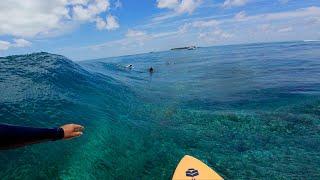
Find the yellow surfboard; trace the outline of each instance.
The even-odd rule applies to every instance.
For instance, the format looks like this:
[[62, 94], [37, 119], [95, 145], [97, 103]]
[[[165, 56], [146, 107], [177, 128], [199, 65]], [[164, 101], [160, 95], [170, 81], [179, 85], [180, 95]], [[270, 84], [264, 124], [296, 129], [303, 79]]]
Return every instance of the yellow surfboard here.
[[172, 180], [223, 180], [223, 178], [213, 170], [205, 164], [199, 160], [191, 156], [186, 155], [183, 158], [179, 163], [174, 173]]

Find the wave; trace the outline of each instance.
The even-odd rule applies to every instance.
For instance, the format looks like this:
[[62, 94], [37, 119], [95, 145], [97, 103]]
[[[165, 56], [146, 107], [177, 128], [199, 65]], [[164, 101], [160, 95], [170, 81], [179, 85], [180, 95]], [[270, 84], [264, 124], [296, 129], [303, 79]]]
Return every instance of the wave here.
[[[131, 135], [140, 136], [128, 127], [135, 123], [132, 115], [129, 119], [128, 114], [133, 114], [134, 108], [138, 106], [138, 101], [128, 87], [111, 77], [98, 73], [91, 72], [85, 69], [63, 56], [41, 52], [27, 55], [11, 56], [0, 58], [0, 92], [0, 119], [2, 123], [7, 123], [21, 125], [52, 127], [61, 125], [65, 123], [76, 123], [83, 124], [86, 128], [86, 135], [82, 139], [66, 143], [60, 141], [54, 146], [47, 144], [29, 147], [26, 153], [19, 149], [22, 152], [18, 158], [25, 162], [27, 161], [27, 157], [31, 158], [32, 164], [35, 164], [49, 154], [51, 158], [47, 161], [53, 164], [39, 167], [40, 171], [54, 172], [53, 166], [58, 166], [65, 165], [63, 172], [58, 175], [62, 178], [66, 176], [87, 178], [91, 176], [96, 163], [100, 161], [102, 157], [110, 157], [108, 149], [113, 153], [122, 146], [132, 139]], [[12, 178], [8, 172], [16, 171], [14, 167], [22, 167], [13, 158], [10, 164], [1, 163], [0, 168], [7, 170], [0, 173], [2, 177]], [[21, 168], [20, 172], [14, 173], [16, 177], [26, 177], [25, 171], [28, 177], [41, 178], [51, 178], [29, 173], [33, 171], [33, 166]], [[72, 156], [67, 151], [58, 153], [59, 149], [69, 149], [73, 147], [79, 147], [72, 150]], [[83, 172], [74, 174], [76, 169]], [[114, 144], [108, 146], [109, 143], [114, 141]], [[6, 157], [12, 152], [7, 152]], [[13, 170], [7, 167], [13, 166]], [[87, 158], [86, 162], [82, 161]], [[0, 151], [0, 156], [3, 155]]]
[[4, 58], [0, 58], [1, 72], [1, 76], [0, 85], [2, 90], [0, 100], [3, 102], [10, 102], [27, 100], [34, 99], [32, 100], [43, 99], [57, 99], [61, 98], [74, 97], [82, 87], [89, 87], [96, 86], [93, 88], [100, 88], [109, 87], [112, 85], [117, 84], [115, 80], [106, 76], [102, 76], [97, 74], [91, 73], [82, 68], [82, 67], [63, 56], [46, 53], [36, 53], [27, 55], [13, 56], [9, 56]]
[[[82, 106], [92, 106], [93, 109], [105, 111], [104, 108], [109, 107], [108, 111], [114, 110], [114, 112], [123, 108], [115, 105], [122, 104], [121, 100], [125, 99], [132, 93], [124, 85], [112, 78], [101, 74], [90, 72], [63, 56], [41, 52], [27, 55], [11, 56], [0, 58], [1, 75], [0, 86], [0, 99], [1, 107], [7, 110], [2, 112], [0, 118], [10, 120], [9, 122], [17, 122], [17, 119], [26, 119], [19, 116], [16, 118], [1, 117], [10, 114], [20, 114], [26, 111], [31, 117], [37, 115], [44, 117], [50, 112], [52, 117], [61, 116], [56, 114], [61, 114], [65, 113], [65, 117], [60, 117], [63, 119], [73, 118], [74, 113], [72, 111]], [[48, 122], [42, 118], [38, 121], [30, 121], [33, 125], [42, 121]], [[103, 104], [105, 107], [100, 106], [100, 104], [107, 101], [108, 102]], [[41, 114], [42, 109], [46, 109]], [[22, 124], [25, 121], [21, 120]], [[54, 113], [50, 111], [56, 111]]]

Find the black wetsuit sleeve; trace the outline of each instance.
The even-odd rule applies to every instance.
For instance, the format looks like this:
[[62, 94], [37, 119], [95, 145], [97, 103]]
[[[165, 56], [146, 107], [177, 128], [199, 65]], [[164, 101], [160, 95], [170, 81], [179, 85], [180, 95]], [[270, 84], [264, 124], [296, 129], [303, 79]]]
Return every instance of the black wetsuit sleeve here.
[[41, 128], [25, 127], [9, 125], [4, 124], [0, 124], [0, 149], [6, 149], [19, 147], [30, 144], [38, 143], [43, 141], [56, 140], [62, 139], [64, 136], [64, 132], [62, 128]]

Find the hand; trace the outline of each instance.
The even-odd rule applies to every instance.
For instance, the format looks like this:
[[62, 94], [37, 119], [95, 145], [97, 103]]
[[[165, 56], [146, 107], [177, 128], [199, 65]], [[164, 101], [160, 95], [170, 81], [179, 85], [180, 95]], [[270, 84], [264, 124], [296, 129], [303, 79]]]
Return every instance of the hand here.
[[60, 127], [64, 130], [64, 138], [62, 139], [69, 139], [80, 136], [83, 134], [84, 127], [80, 125], [74, 124], [67, 124]]

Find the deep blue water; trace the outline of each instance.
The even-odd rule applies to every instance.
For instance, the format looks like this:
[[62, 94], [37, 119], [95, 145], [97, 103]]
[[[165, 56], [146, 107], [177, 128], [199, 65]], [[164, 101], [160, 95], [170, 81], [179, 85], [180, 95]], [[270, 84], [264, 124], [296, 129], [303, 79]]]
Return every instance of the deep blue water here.
[[[227, 179], [320, 179], [320, 42], [287, 42], [226, 46], [202, 48], [192, 51], [171, 51], [86, 61], [75, 63], [62, 56], [45, 53], [40, 53], [0, 58], [0, 123], [47, 127], [56, 126], [70, 122], [83, 124], [86, 128], [85, 134], [80, 138], [69, 141], [50, 142], [8, 151], [0, 151], [0, 179], [169, 179], [180, 159], [186, 154], [193, 155], [206, 163]], [[156, 70], [151, 76], [147, 70], [151, 66]], [[130, 63], [135, 67], [131, 70], [124, 67]]]

